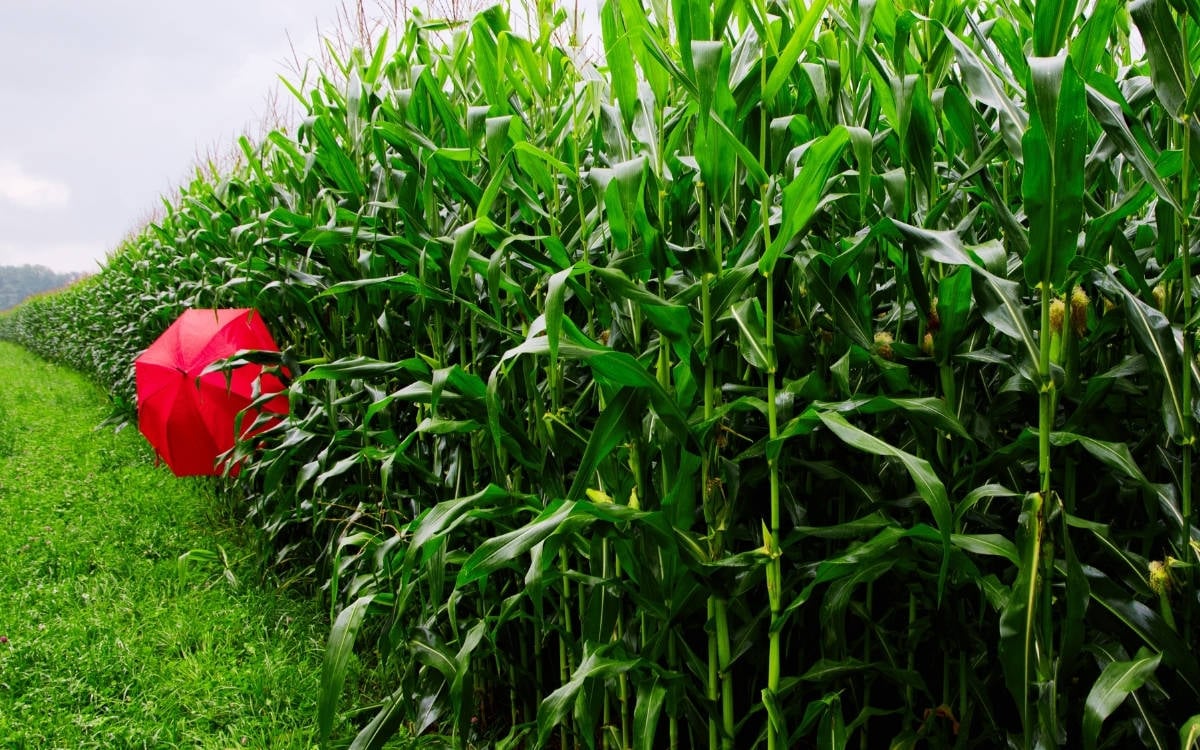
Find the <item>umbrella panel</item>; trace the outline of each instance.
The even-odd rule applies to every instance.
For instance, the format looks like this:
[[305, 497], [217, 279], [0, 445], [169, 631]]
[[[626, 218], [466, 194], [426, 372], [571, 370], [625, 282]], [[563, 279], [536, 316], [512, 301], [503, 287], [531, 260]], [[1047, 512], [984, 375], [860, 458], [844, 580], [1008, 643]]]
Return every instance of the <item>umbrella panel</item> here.
[[[284, 415], [289, 411], [283, 384], [275, 376], [263, 373], [260, 365], [243, 365], [226, 372], [201, 373], [212, 363], [244, 349], [278, 350], [272, 338], [255, 310], [187, 310], [135, 362], [139, 410], [139, 429], [176, 475], [219, 474], [224, 467], [215, 463], [218, 456], [234, 447], [237, 414], [249, 406], [255, 395], [256, 378], [264, 394], [281, 393], [261, 407], [263, 411]], [[242, 418], [242, 438], [248, 437], [259, 411], [250, 409]], [[269, 425], [260, 425], [253, 433], [266, 429]]]

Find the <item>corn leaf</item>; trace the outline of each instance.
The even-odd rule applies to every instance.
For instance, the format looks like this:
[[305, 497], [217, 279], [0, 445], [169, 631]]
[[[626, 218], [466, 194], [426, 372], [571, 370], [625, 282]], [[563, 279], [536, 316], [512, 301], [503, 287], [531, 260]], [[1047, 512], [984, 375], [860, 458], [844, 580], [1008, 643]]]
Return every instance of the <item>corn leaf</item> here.
[[[1084, 161], [1087, 144], [1086, 97], [1081, 80], [1066, 56], [1030, 58], [1030, 83], [1028, 96], [1031, 111], [1030, 126], [1022, 142], [1026, 160], [1021, 193], [1029, 220], [1029, 251], [1024, 260], [1025, 279], [1031, 288], [1043, 284], [1057, 289], [1064, 283], [1069, 265], [1076, 252], [1077, 240], [1083, 213]], [[1038, 5], [1054, 6], [1057, 1]]]
[[1127, 661], [1114, 661], [1106, 665], [1089, 692], [1085, 704], [1083, 722], [1083, 739], [1085, 749], [1090, 750], [1096, 747], [1102, 724], [1128, 696], [1143, 685], [1154, 673], [1162, 658], [1162, 654], [1148, 655], [1143, 649], [1138, 658]]
[[941, 536], [943, 548], [943, 557], [938, 579], [938, 594], [939, 600], [945, 584], [945, 579], [948, 572], [953, 516], [946, 489], [928, 462], [905, 452], [853, 426], [838, 413], [822, 412], [818, 415], [822, 423], [838, 437], [852, 447], [876, 455], [893, 458], [901, 462], [912, 478], [922, 499], [929, 507]]

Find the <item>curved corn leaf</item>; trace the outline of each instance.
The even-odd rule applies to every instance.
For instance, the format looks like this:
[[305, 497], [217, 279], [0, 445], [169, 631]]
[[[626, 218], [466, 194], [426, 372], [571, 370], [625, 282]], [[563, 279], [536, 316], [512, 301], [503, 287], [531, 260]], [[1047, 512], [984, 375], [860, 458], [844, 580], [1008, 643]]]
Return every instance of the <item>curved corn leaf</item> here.
[[642, 663], [637, 659], [621, 659], [607, 656], [614, 649], [602, 646], [595, 650], [587, 653], [568, 681], [542, 700], [538, 710], [537, 720], [539, 745], [544, 745], [554, 728], [562, 724], [569, 711], [580, 712], [588, 709], [578, 703], [580, 694], [588, 680], [605, 678], [629, 671]]
[[374, 599], [374, 595], [368, 595], [357, 599], [339, 613], [331, 629], [324, 657], [318, 699], [317, 714], [320, 742], [324, 745], [328, 743], [342, 690], [347, 676], [349, 662], [355, 643], [368, 609]]
[[998, 534], [953, 534], [950, 539], [954, 545], [965, 551], [977, 554], [996, 556], [1002, 557], [1008, 560], [1015, 566], [1020, 566], [1020, 560], [1016, 546], [1010, 539]]
[[912, 478], [922, 499], [929, 507], [941, 536], [943, 557], [938, 577], [938, 598], [940, 602], [948, 571], [953, 517], [946, 489], [928, 462], [905, 452], [853, 426], [838, 413], [822, 412], [817, 415], [823, 424], [840, 439], [852, 447], [876, 455], [897, 459], [902, 463]]
[[1083, 735], [1084, 747], [1088, 750], [1095, 748], [1103, 722], [1129, 695], [1139, 688], [1153, 675], [1161, 660], [1162, 654], [1148, 655], [1143, 648], [1138, 658], [1128, 661], [1113, 661], [1105, 667], [1090, 690], [1085, 703], [1083, 722]]
[[638, 426], [642, 417], [645, 399], [641, 398], [638, 390], [631, 387], [625, 387], [609, 400], [592, 430], [572, 484], [567, 496], [570, 499], [581, 499], [586, 488], [591, 484], [594, 472], [602, 459], [611, 453], [616, 446], [627, 439], [629, 432]]
[[[1163, 0], [1134, 0], [1129, 5], [1129, 11], [1144, 41], [1156, 95], [1171, 116], [1178, 118], [1185, 114], [1188, 73], [1183, 67], [1190, 62], [1179, 53], [1183, 47], [1178, 25], [1172, 17], [1169, 5]], [[1194, 111], [1188, 114], [1198, 114]]]
[[923, 229], [897, 221], [892, 221], [903, 238], [912, 244], [919, 253], [938, 262], [968, 267], [972, 270], [975, 298], [983, 317], [1004, 334], [1019, 341], [1023, 345], [1030, 362], [1037, 362], [1039, 349], [1027, 318], [1026, 305], [1020, 300], [1020, 288], [1017, 283], [998, 276], [988, 270], [980, 254], [991, 251], [988, 246], [965, 247], [956, 231], [940, 231]]
[[639, 681], [633, 719], [634, 750], [653, 750], [657, 726], [667, 695], [667, 688], [657, 675], [650, 680]]
[[773, 103], [782, 88], [791, 75], [804, 49], [812, 40], [813, 32], [829, 4], [829, 0], [818, 0], [808, 6], [804, 15], [796, 26], [772, 67], [762, 91], [763, 99], [769, 103]]
[[1162, 379], [1162, 410], [1164, 425], [1173, 440], [1182, 440], [1184, 420], [1191, 419], [1191, 409], [1184, 407], [1182, 392], [1182, 363], [1176, 336], [1169, 320], [1158, 310], [1145, 303], [1128, 290], [1109, 271], [1106, 275], [1098, 278], [1097, 283], [1109, 294], [1120, 296], [1123, 301], [1123, 308], [1134, 338], [1146, 359], [1151, 363], [1155, 377]]
[[789, 183], [782, 193], [782, 224], [777, 234], [758, 262], [759, 271], [764, 274], [770, 274], [781, 255], [794, 238], [804, 230], [812, 219], [823, 197], [829, 189], [828, 183], [843, 152], [849, 141], [849, 133], [844, 127], [838, 126], [811, 144], [805, 154], [804, 164], [796, 178]]
[[750, 298], [730, 307], [730, 315], [736, 323], [739, 332], [738, 349], [746, 361], [756, 368], [765, 372], [773, 373], [776, 368], [774, 349], [768, 347], [766, 343], [763, 312], [757, 298]]
[[1181, 750], [1192, 750], [1200, 745], [1200, 715], [1196, 715], [1191, 717], [1181, 725], [1179, 732]]

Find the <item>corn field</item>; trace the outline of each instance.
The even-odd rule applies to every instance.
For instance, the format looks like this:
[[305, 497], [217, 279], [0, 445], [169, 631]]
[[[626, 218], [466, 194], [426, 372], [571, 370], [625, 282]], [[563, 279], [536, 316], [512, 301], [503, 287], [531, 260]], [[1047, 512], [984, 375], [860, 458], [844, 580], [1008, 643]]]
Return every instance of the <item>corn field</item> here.
[[[0, 335], [95, 375], [132, 419], [132, 360], [186, 307], [258, 307], [285, 351], [245, 355], [290, 372], [291, 418], [236, 449], [247, 462], [229, 486], [273, 543], [278, 567], [317, 582], [332, 617], [317, 720], [328, 746], [380, 748], [403, 728], [417, 746], [567, 748], [1200, 747], [1200, 631], [1193, 470], [1200, 413], [1195, 270], [1200, 149], [1200, 8], [1194, 0], [987, 2], [880, 0], [606, 1], [600, 11], [603, 62], [590, 63], [555, 40], [568, 14], [539, 1], [528, 33], [513, 31], [499, 6], [460, 24], [419, 19], [294, 91], [308, 115], [297, 129], [243, 142], [240, 167], [198, 175], [160, 219], [115, 251], [98, 276], [0, 318]], [[340, 699], [351, 652], [385, 662], [392, 695], [379, 707], [347, 706]], [[329, 736], [339, 712], [362, 716], [356, 738]]]

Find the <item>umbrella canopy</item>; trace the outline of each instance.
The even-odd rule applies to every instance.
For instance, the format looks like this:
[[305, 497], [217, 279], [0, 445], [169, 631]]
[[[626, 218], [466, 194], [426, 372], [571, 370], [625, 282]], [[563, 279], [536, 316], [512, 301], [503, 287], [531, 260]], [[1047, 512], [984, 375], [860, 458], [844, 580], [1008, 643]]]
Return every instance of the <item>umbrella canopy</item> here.
[[[266, 404], [264, 410], [285, 416], [289, 408], [282, 382], [258, 365], [248, 364], [234, 368], [230, 376], [221, 370], [202, 374], [208, 366], [241, 350], [279, 350], [259, 314], [254, 309], [188, 309], [135, 361], [139, 429], [162, 459], [177, 476], [221, 474], [223, 467], [217, 464], [217, 457], [235, 446], [235, 415], [248, 407], [254, 397], [254, 382], [259, 379], [262, 394], [280, 393]], [[247, 436], [258, 412], [250, 410], [242, 419], [242, 438]]]

